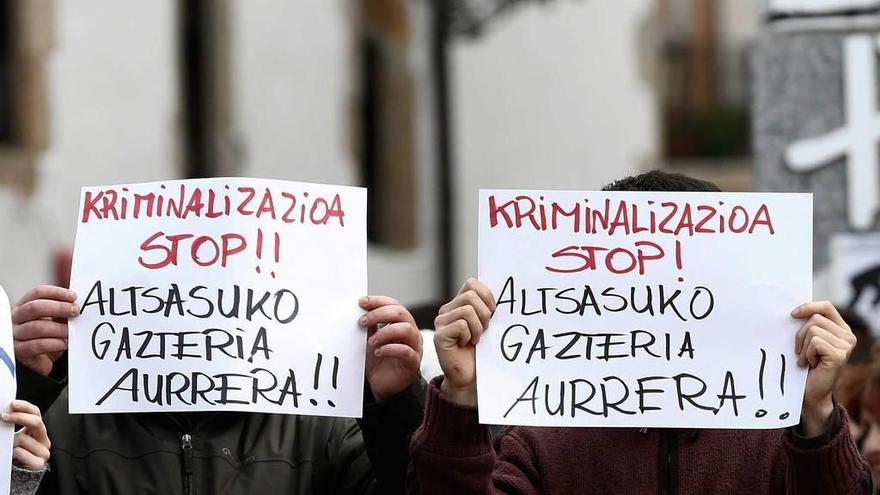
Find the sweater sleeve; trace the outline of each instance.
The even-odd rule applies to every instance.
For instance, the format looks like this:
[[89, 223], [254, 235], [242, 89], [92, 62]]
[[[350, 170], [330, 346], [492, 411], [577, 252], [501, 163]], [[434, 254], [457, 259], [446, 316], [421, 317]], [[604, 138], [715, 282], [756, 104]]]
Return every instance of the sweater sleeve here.
[[415, 485], [410, 488], [412, 492], [427, 495], [431, 494], [482, 495], [495, 494], [518, 495], [533, 495], [539, 493], [539, 478], [533, 456], [526, 442], [514, 433], [508, 433], [498, 440], [497, 451], [493, 447], [488, 426], [479, 425], [477, 411], [472, 408], [463, 407], [447, 399], [438, 389], [443, 377], [431, 381], [423, 424], [414, 436], [411, 455]]
[[784, 447], [787, 459], [786, 480], [786, 494], [791, 495], [821, 494], [828, 495], [854, 495], [859, 494], [870, 495], [872, 491], [871, 473], [869, 467], [860, 454], [851, 437], [846, 416], [838, 407], [834, 423], [840, 424], [836, 428], [832, 427], [824, 442], [810, 442], [796, 437], [794, 432], [790, 430], [784, 433]]
[[34, 495], [39, 487], [44, 473], [48, 470], [48, 466], [38, 470], [30, 470], [19, 468], [13, 465], [11, 475], [11, 480], [10, 495]]

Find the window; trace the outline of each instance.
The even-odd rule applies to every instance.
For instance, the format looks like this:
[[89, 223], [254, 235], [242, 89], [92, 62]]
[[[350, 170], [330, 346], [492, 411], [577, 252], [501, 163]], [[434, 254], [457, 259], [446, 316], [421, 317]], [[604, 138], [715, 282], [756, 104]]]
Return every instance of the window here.
[[53, 42], [52, 35], [51, 0], [0, 0], [0, 183], [15, 185], [28, 191], [33, 185], [35, 163], [41, 152], [47, 148], [49, 143], [49, 131], [45, 65]]
[[733, 30], [756, 20], [749, 18], [752, 12], [742, 10], [733, 3], [748, 3], [737, 0], [661, 0], [660, 5], [660, 51], [662, 127], [662, 151], [666, 159], [689, 159], [698, 158], [721, 159], [746, 156], [749, 152], [750, 120], [748, 96], [747, 44], [739, 33]]
[[180, 93], [183, 121], [183, 168], [185, 177], [190, 178], [236, 175], [239, 153], [233, 125], [233, 103], [231, 85], [231, 53], [232, 39], [230, 25], [231, 6], [227, 0], [180, 0], [178, 4], [179, 29]]
[[410, 248], [415, 246], [417, 221], [414, 134], [414, 84], [407, 57], [409, 37], [406, 1], [401, 0], [363, 0], [359, 28], [360, 84], [360, 103], [356, 134], [360, 140], [359, 153], [363, 184], [369, 188], [368, 203], [368, 238], [373, 242], [395, 248]]

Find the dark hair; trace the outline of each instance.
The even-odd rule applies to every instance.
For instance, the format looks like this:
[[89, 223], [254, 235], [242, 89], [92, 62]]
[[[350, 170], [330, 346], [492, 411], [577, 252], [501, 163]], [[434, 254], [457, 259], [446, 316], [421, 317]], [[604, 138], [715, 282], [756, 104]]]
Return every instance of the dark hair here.
[[857, 339], [857, 343], [848, 360], [848, 364], [865, 364], [871, 361], [874, 342], [874, 338], [868, 325], [864, 319], [851, 309], [839, 309], [840, 315], [850, 328]]
[[718, 186], [710, 182], [693, 178], [680, 174], [664, 172], [659, 170], [653, 170], [642, 174], [627, 177], [613, 182], [604, 187], [602, 191], [658, 191], [681, 192], [720, 192], [721, 190]]

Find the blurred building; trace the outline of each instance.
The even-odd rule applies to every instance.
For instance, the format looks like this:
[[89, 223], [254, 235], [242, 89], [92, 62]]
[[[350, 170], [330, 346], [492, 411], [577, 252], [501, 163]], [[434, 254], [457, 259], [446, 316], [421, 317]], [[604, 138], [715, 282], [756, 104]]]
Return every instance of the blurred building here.
[[734, 189], [749, 188], [748, 151], [740, 142], [717, 143], [705, 127], [741, 126], [747, 124], [744, 54], [758, 20], [753, 3], [738, 0], [634, 1], [579, 0], [533, 1], [495, 0], [371, 0], [233, 1], [0, 0], [0, 280], [15, 299], [32, 284], [56, 281], [55, 254], [73, 246], [80, 186], [192, 177], [237, 175], [370, 186], [370, 291], [394, 295], [411, 305], [436, 303], [476, 269], [478, 187], [594, 189], [615, 178], [657, 165], [719, 179]]

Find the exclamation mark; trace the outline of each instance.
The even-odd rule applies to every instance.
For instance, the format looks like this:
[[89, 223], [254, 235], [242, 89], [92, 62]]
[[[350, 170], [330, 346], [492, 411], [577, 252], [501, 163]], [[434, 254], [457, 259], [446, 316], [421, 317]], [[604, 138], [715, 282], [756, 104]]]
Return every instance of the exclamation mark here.
[[[275, 232], [274, 235], [274, 260], [276, 264], [280, 262], [280, 237], [279, 233]], [[274, 278], [276, 276], [274, 271], [271, 271], [271, 277]]]
[[[759, 369], [758, 384], [758, 390], [760, 399], [763, 400], [765, 397], [764, 382], [764, 378], [767, 359], [767, 355], [766, 350], [761, 349], [761, 360]], [[786, 360], [785, 355], [780, 354], [781, 367], [780, 372], [779, 388], [782, 396], [784, 397], [785, 393], [785, 382]], [[768, 414], [765, 409], [759, 409], [755, 414], [755, 418], [762, 418]], [[790, 416], [790, 412], [784, 412], [779, 417], [780, 420], [785, 420]]]
[[[262, 230], [258, 228], [257, 232], [256, 255], [259, 260], [263, 259], [262, 258], [262, 253], [263, 235]], [[261, 273], [261, 269], [258, 263], [256, 270], [257, 273]]]
[[[681, 243], [678, 239], [675, 242], [675, 261], [677, 269], [680, 271], [683, 269], [682, 258], [681, 247]], [[678, 279], [679, 283], [684, 281], [683, 277], [679, 276]]]
[[[316, 392], [320, 391], [319, 390], [321, 370], [323, 361], [323, 355], [318, 352], [314, 370], [313, 385], [313, 390]], [[331, 383], [333, 390], [337, 389], [338, 378], [339, 358], [334, 355], [334, 360], [331, 378]], [[313, 398], [314, 399], [310, 399], [310, 403], [314, 406], [318, 406], [318, 400]], [[336, 407], [334, 402], [331, 400], [326, 400], [331, 407]]]
[[[337, 390], [337, 383], [339, 363], [339, 358], [334, 355], [334, 364], [332, 374], [332, 386], [334, 390]], [[335, 403], [328, 399], [328, 403], [331, 407], [335, 407]]]
[[[318, 391], [320, 380], [320, 375], [322, 362], [323, 358], [322, 354], [318, 353], [314, 371], [313, 386], [314, 391]], [[318, 406], [318, 401], [314, 398], [309, 400], [313, 406]]]
[[[761, 361], [759, 371], [759, 395], [762, 400], [764, 399], [764, 373], [766, 362], [766, 351], [763, 349], [761, 349]], [[759, 409], [755, 414], [755, 418], [761, 418], [767, 415], [767, 411], [763, 409]]]
[[[780, 382], [780, 388], [781, 394], [784, 398], [785, 392], [785, 382], [786, 360], [785, 355], [780, 354], [781, 363]], [[785, 420], [790, 416], [790, 412], [785, 412], [779, 416], [779, 420]]]

